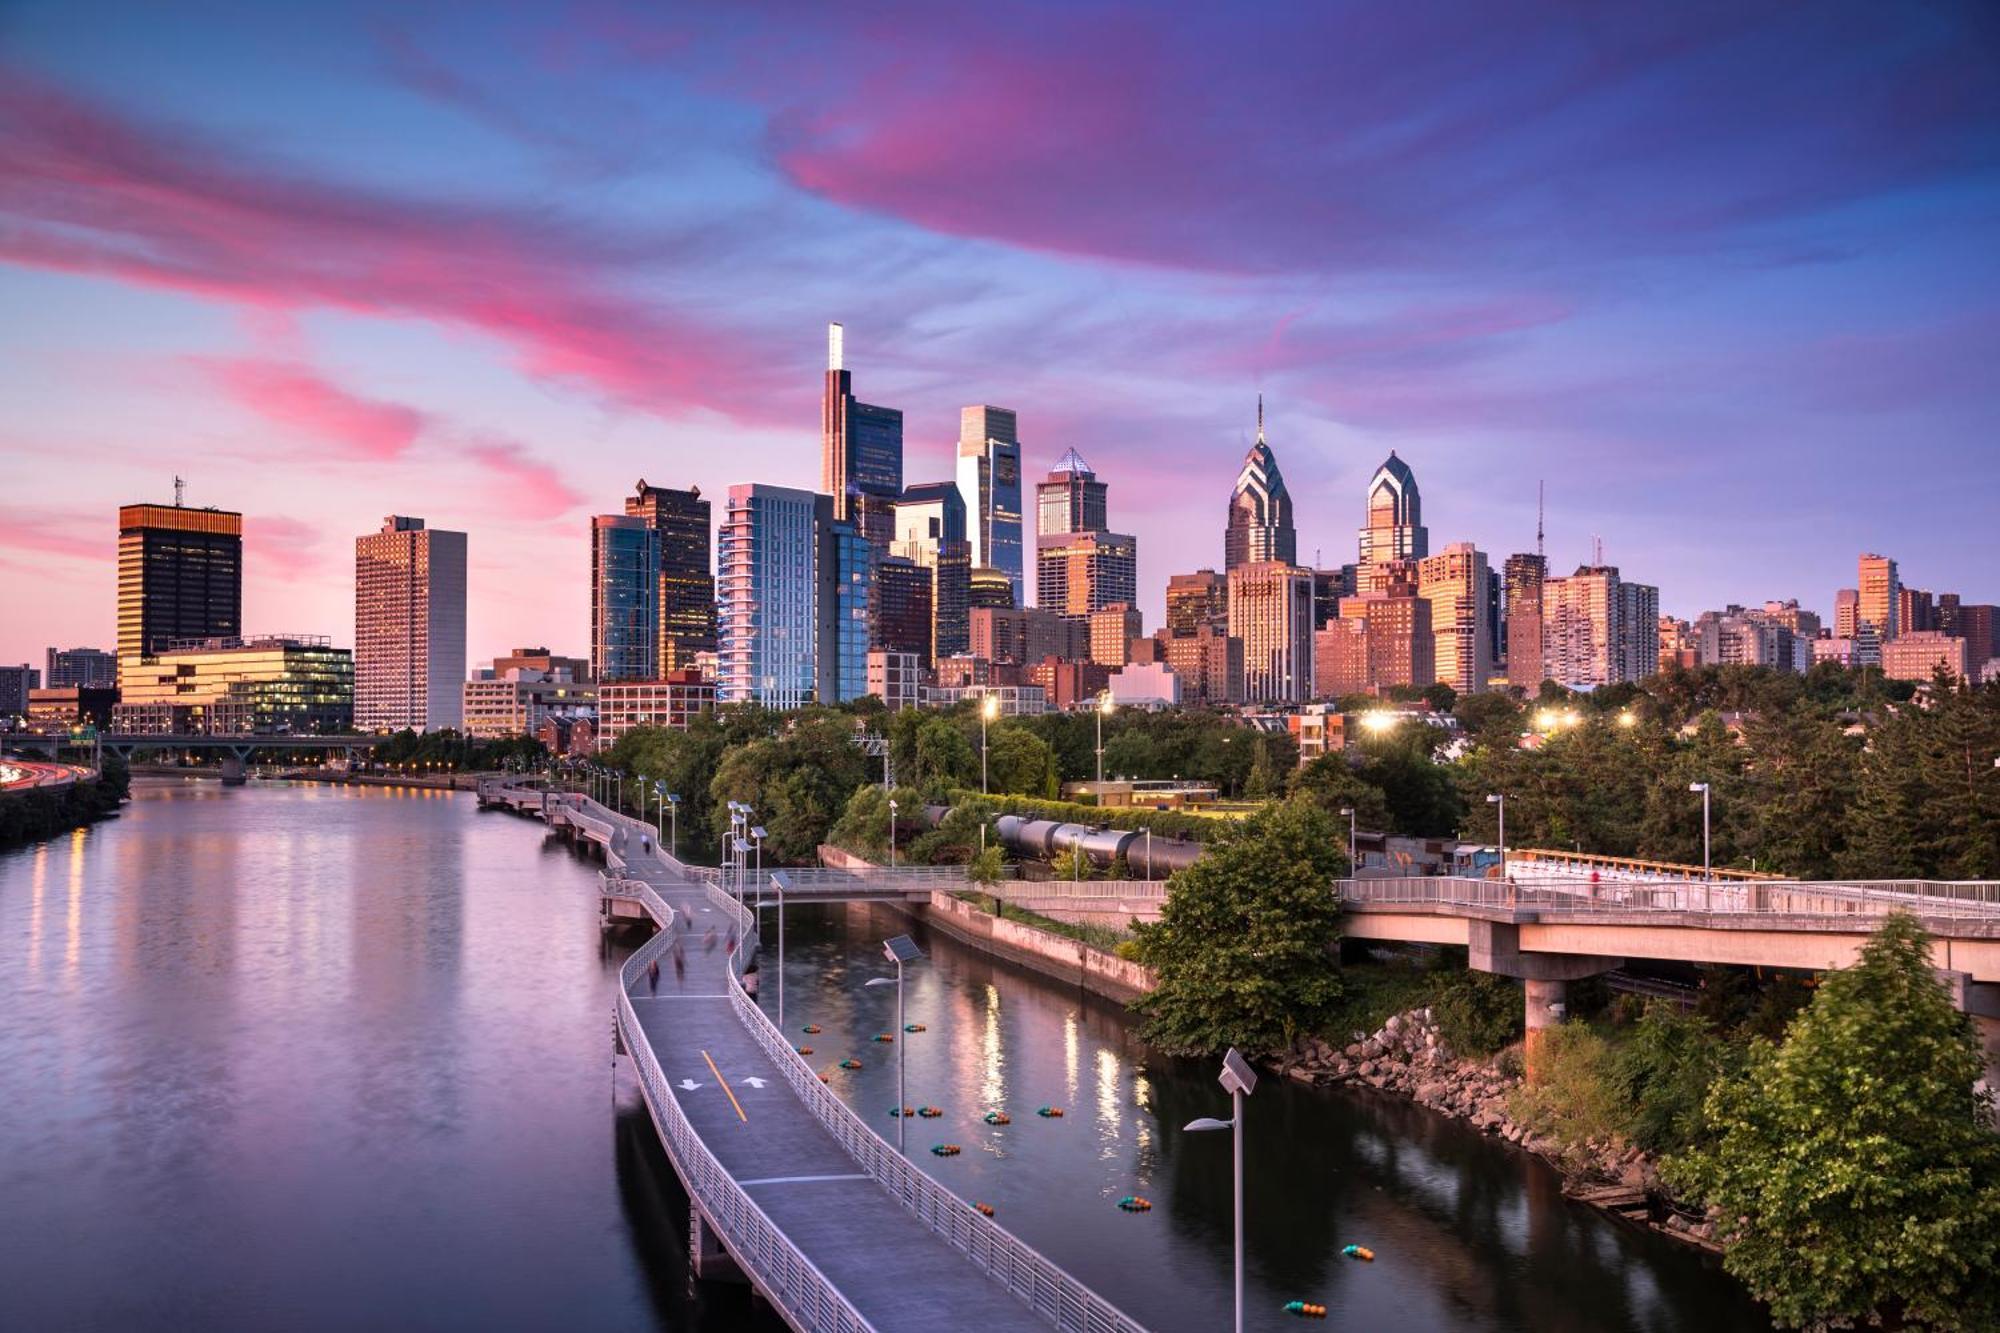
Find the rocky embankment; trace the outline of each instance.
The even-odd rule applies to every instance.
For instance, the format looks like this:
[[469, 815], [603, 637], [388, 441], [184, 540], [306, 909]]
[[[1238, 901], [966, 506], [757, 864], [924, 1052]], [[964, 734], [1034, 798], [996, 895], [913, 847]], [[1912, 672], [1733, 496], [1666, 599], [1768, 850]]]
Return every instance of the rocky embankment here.
[[1506, 1071], [1498, 1061], [1459, 1058], [1446, 1045], [1428, 1008], [1392, 1016], [1373, 1035], [1358, 1034], [1343, 1048], [1319, 1038], [1303, 1038], [1274, 1062], [1280, 1073], [1311, 1084], [1355, 1084], [1403, 1095], [1436, 1112], [1468, 1121], [1473, 1127], [1538, 1154], [1563, 1173], [1566, 1194], [1705, 1248], [1716, 1249], [1713, 1218], [1691, 1217], [1675, 1205], [1659, 1180], [1656, 1161], [1642, 1150], [1620, 1142], [1588, 1143], [1569, 1150], [1514, 1120], [1509, 1101], [1522, 1079]]

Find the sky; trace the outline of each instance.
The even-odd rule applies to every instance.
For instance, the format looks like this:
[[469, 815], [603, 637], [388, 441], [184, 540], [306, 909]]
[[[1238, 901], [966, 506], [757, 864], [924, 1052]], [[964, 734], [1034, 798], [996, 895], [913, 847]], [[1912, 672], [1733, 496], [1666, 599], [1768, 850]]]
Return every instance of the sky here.
[[117, 505], [186, 497], [246, 515], [245, 629], [352, 637], [352, 542], [394, 512], [470, 533], [469, 656], [481, 661], [518, 644], [587, 652], [588, 517], [618, 510], [638, 478], [723, 498], [732, 483], [817, 487], [825, 324], [841, 320], [858, 396], [905, 411], [906, 483], [947, 479], [962, 404], [1016, 408], [1030, 480], [1075, 446], [1109, 485], [1112, 527], [1138, 534], [1142, 609], [1156, 625], [1168, 574], [1220, 564], [1226, 505], [1263, 394], [1270, 440], [1295, 500], [1301, 560], [1352, 561], [1367, 478], [1393, 448], [1416, 470], [1433, 548], [1469, 539], [1493, 559], [1533, 547], [1540, 481], [1552, 568], [1603, 555], [1677, 614], [1789, 596], [1827, 614], [1862, 550], [1896, 556], [1907, 584], [2000, 600], [2000, 10], [1987, 3], [1571, 5], [1133, 4], [239, 4], [0, 0], [0, 661], [39, 663], [48, 644], [112, 646]]

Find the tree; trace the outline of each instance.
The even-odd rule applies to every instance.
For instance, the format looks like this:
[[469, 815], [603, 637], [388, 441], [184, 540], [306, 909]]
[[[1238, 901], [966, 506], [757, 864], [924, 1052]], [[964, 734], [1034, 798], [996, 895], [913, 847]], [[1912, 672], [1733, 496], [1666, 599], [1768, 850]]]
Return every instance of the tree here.
[[1627, 1132], [1634, 1143], [1654, 1153], [1678, 1151], [1708, 1138], [1703, 1109], [1707, 1093], [1719, 1079], [1735, 1071], [1742, 1046], [1726, 1040], [1697, 1013], [1687, 1012], [1669, 1001], [1650, 1000], [1630, 1037], [1617, 1052], [1617, 1076], [1631, 1105]]
[[989, 734], [989, 784], [993, 791], [1026, 795], [1052, 796], [1047, 787], [1053, 771], [1053, 758], [1050, 746], [1025, 727], [1009, 722], [1003, 722], [991, 728]]
[[1452, 712], [1459, 698], [1456, 689], [1446, 682], [1439, 681], [1423, 688], [1419, 696], [1438, 712]]
[[1956, 1012], [1932, 969], [1929, 935], [1912, 918], [1898, 913], [1864, 947], [1856, 966], [1830, 975], [1780, 1045], [1753, 1041], [1743, 1076], [1719, 1081], [1703, 1107], [1714, 1133], [1706, 1143], [1667, 1163], [1669, 1177], [1722, 1209], [1726, 1269], [1747, 1283], [1782, 1326], [1813, 1327], [1876, 1319], [1941, 1330], [1991, 1329], [2000, 1323], [2000, 1139], [1988, 1128], [1992, 1098], [1973, 1089], [1984, 1063], [1968, 1018]]
[[[876, 784], [871, 784], [856, 789], [845, 804], [841, 816], [828, 833], [827, 841], [868, 860], [887, 861], [891, 795]], [[906, 790], [900, 789], [894, 794], [900, 808], [899, 813], [918, 809], [917, 804]], [[902, 813], [899, 835], [907, 835], [912, 821], [911, 814]]]
[[1254, 743], [1253, 760], [1243, 786], [1243, 794], [1247, 797], [1260, 799], [1269, 798], [1276, 790], [1278, 781], [1271, 758], [1270, 747], [1265, 737], [1259, 736]]
[[985, 889], [992, 898], [991, 909], [996, 916], [1000, 913], [1000, 905], [997, 889], [1004, 876], [1004, 856], [998, 845], [990, 846], [979, 852], [967, 864], [967, 876], [968, 882]]
[[1055, 876], [1059, 880], [1087, 881], [1093, 878], [1095, 873], [1093, 864], [1089, 855], [1081, 846], [1073, 846], [1056, 855], [1052, 864]]
[[1382, 790], [1357, 776], [1343, 753], [1333, 753], [1316, 758], [1294, 773], [1292, 794], [1303, 797], [1342, 821], [1343, 848], [1346, 816], [1338, 815], [1341, 809], [1354, 809], [1356, 827], [1373, 831], [1387, 829], [1389, 820], [1387, 806]]
[[1329, 883], [1345, 871], [1344, 831], [1313, 803], [1296, 799], [1265, 807], [1210, 842], [1208, 854], [1172, 877], [1160, 920], [1137, 928], [1139, 958], [1157, 971], [1157, 988], [1132, 1006], [1147, 1018], [1146, 1038], [1172, 1052], [1209, 1054], [1232, 1044], [1259, 1053], [1287, 1046], [1299, 1031], [1312, 1031], [1331, 1017], [1342, 990], [1333, 955], [1339, 939], [1340, 909]]

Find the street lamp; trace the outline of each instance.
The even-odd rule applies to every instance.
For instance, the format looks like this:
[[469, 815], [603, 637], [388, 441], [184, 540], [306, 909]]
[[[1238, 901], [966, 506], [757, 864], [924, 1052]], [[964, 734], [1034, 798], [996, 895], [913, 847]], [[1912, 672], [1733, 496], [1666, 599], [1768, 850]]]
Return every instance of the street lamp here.
[[[753, 842], [755, 865], [753, 876], [757, 884], [757, 912], [761, 914], [761, 902], [763, 882], [761, 876], [761, 845], [767, 834], [763, 826], [754, 826], [749, 831]], [[757, 919], [761, 931], [761, 915]]]
[[1504, 822], [1505, 794], [1487, 794], [1486, 799], [1487, 803], [1497, 805], [1498, 827], [1497, 839], [1499, 847], [1500, 865], [1500, 878], [1504, 884], [1507, 878]]
[[1698, 792], [1702, 795], [1703, 826], [1704, 911], [1709, 910], [1712, 879], [1710, 843], [1710, 784], [1703, 782], [1694, 782], [1689, 785], [1690, 792]]
[[[1103, 718], [1113, 711], [1114, 704], [1110, 694], [1107, 690], [1101, 697], [1096, 710], [1096, 780], [1101, 788], [1103, 781]], [[1101, 790], [1098, 794], [1099, 801], [1104, 800]]]
[[682, 799], [677, 793], [666, 793], [665, 800], [667, 805], [669, 820], [670, 856], [677, 860], [677, 811]]
[[898, 1090], [897, 1095], [898, 1151], [903, 1152], [905, 1144], [905, 1126], [909, 1117], [903, 1113], [906, 1107], [905, 1055], [907, 1047], [904, 1010], [903, 966], [905, 962], [918, 960], [923, 953], [908, 935], [899, 935], [884, 942], [884, 955], [896, 963], [896, 977], [892, 980], [885, 977], [872, 978], [863, 984], [868, 987], [895, 985], [897, 993], [897, 1030]]
[[892, 798], [888, 801], [889, 821], [889, 843], [888, 847], [890, 867], [892, 871], [896, 868], [896, 816], [899, 807], [897, 801]]
[[981, 727], [981, 764], [982, 794], [988, 794], [988, 724], [999, 713], [999, 702], [997, 696], [989, 693], [983, 697], [980, 709]]
[[1358, 880], [1357, 837], [1356, 810], [1350, 806], [1340, 809], [1340, 814], [1349, 818], [1350, 824], [1349, 856], [1350, 864], [1350, 877]]
[[1243, 1130], [1244, 1097], [1253, 1091], [1257, 1080], [1256, 1074], [1235, 1048], [1231, 1047], [1225, 1055], [1219, 1080], [1232, 1096], [1232, 1119], [1200, 1118], [1184, 1126], [1185, 1132], [1231, 1131], [1233, 1143], [1234, 1262], [1235, 1331], [1241, 1333], [1244, 1327], [1245, 1287], [1244, 1237], [1244, 1163]]

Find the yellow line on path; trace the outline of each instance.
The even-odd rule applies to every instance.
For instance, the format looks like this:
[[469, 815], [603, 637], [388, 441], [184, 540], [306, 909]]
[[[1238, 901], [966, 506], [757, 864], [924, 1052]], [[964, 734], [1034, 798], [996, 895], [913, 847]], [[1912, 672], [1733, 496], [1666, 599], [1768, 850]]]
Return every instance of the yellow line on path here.
[[747, 1117], [726, 1080], [721, 1074], [709, 1053], [704, 1049], [701, 1053], [741, 1120], [747, 1123]]

